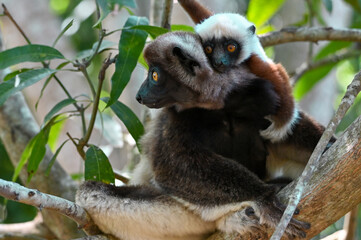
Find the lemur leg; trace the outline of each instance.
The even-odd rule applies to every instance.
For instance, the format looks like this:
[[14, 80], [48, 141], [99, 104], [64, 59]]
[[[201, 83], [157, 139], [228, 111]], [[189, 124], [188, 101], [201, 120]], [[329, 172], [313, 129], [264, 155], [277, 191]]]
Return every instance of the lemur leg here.
[[[273, 143], [270, 142], [266, 143], [269, 154], [267, 158], [267, 167], [269, 180], [280, 176], [295, 179], [301, 174], [324, 131], [324, 127], [302, 111], [299, 111], [299, 117], [295, 125], [293, 126], [292, 131], [287, 138], [279, 142]], [[332, 137], [325, 151], [336, 141], [336, 137]]]
[[76, 194], [76, 203], [87, 210], [95, 223], [104, 233], [110, 234], [124, 240], [171, 240], [192, 239], [196, 240], [203, 239], [208, 235], [215, 231], [216, 227], [215, 222], [207, 222], [203, 220], [198, 216], [190, 212], [186, 208], [170, 197], [162, 194], [154, 188], [143, 186], [126, 186], [118, 187], [98, 182], [87, 181], [82, 184]]

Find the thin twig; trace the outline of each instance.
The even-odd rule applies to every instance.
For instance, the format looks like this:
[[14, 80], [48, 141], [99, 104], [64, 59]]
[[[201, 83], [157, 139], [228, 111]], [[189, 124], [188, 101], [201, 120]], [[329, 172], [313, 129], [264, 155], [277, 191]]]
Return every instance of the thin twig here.
[[3, 10], [4, 8], [4, 13], [10, 20], [15, 26], [27, 42], [29, 44], [31, 44], [31, 41], [30, 40], [22, 29], [17, 23], [10, 13], [7, 9], [5, 5], [6, 4], [2, 4]]
[[358, 57], [361, 55], [361, 50], [349, 49], [351, 50], [344, 50], [337, 53], [331, 56], [325, 58], [321, 60], [315, 62], [307, 63], [302, 64], [299, 68], [296, 69], [294, 73], [290, 73], [290, 76], [292, 76], [290, 80], [292, 85], [295, 85], [297, 82], [302, 76], [304, 74], [308, 71], [324, 66], [329, 64], [336, 63], [338, 62], [349, 58]]
[[84, 229], [87, 233], [92, 235], [101, 233], [97, 227], [92, 221], [90, 217], [84, 209], [76, 204], [72, 202], [62, 198], [48, 194], [42, 193], [37, 190], [24, 187], [16, 183], [0, 179], [0, 195], [8, 199], [37, 207], [41, 210], [42, 209], [46, 209], [53, 210], [62, 214], [68, 217], [77, 222], [80, 227]]
[[276, 31], [265, 34], [259, 36], [262, 46], [265, 47], [286, 43], [300, 41], [310, 41], [315, 42], [323, 40], [336, 41], [348, 41], [361, 42], [361, 29], [338, 29], [330, 27], [314, 27], [310, 28], [306, 27], [295, 28], [295, 27], [281, 29], [280, 31]]
[[308, 183], [315, 170], [316, 169], [320, 158], [329, 141], [333, 135], [337, 127], [349, 108], [350, 108], [361, 89], [361, 70], [354, 78], [350, 85], [347, 88], [347, 90], [333, 118], [328, 125], [323, 134], [310, 158], [308, 163], [305, 168], [302, 174], [299, 178], [292, 194], [290, 197], [288, 205], [276, 229], [271, 238], [271, 240], [280, 240], [288, 224], [291, 219], [298, 204], [300, 200], [305, 187]]
[[171, 17], [173, 6], [173, 0], [165, 0], [164, 8], [162, 17], [162, 21], [161, 26], [169, 30], [171, 29]]

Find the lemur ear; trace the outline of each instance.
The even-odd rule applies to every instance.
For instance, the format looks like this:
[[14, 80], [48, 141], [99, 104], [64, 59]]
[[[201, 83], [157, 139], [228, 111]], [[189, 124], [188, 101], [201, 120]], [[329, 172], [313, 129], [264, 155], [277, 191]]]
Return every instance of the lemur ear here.
[[255, 34], [256, 29], [257, 28], [253, 25], [249, 27], [248, 30], [252, 35]]

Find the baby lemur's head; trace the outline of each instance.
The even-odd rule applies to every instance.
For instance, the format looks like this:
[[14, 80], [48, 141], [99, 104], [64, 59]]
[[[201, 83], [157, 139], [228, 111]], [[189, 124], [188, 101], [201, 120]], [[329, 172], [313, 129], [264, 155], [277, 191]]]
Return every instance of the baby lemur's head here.
[[138, 92], [136, 97], [139, 102], [151, 108], [160, 108], [164, 107], [175, 106], [179, 109], [198, 107], [210, 109], [218, 109], [223, 107], [226, 96], [234, 88], [243, 84], [247, 84], [247, 80], [254, 77], [246, 68], [240, 67], [227, 72], [226, 74], [221, 74], [212, 69], [204, 52], [199, 36], [195, 34], [187, 32], [171, 32], [160, 36], [147, 46], [144, 51], [144, 57], [149, 66], [148, 74], [144, 82]]
[[244, 17], [238, 14], [230, 13], [222, 13], [211, 16], [201, 23], [196, 25], [195, 29], [201, 38], [202, 44], [205, 52], [213, 68], [217, 71], [224, 72], [233, 67], [238, 66], [247, 59], [254, 53], [264, 60], [268, 60], [256, 34], [255, 33], [255, 26]]

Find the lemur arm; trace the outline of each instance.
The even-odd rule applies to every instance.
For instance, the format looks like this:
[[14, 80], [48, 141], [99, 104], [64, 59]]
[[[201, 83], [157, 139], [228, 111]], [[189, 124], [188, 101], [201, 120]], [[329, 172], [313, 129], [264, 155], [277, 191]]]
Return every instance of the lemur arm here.
[[179, 3], [189, 15], [192, 19], [195, 24], [201, 23], [204, 20], [208, 18], [214, 14], [214, 13], [205, 7], [201, 5], [201, 4], [194, 0], [178, 0]]
[[284, 68], [281, 64], [276, 64], [272, 62], [266, 62], [253, 53], [246, 63], [252, 73], [259, 77], [266, 79], [271, 82], [275, 89], [275, 90], [279, 97], [279, 106], [278, 110], [276, 114], [271, 116], [271, 118], [274, 122], [276, 130], [286, 125], [291, 121], [294, 121], [295, 102], [292, 93], [292, 87], [290, 83], [288, 74]]

